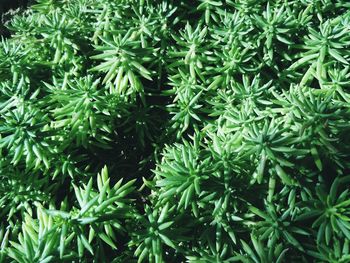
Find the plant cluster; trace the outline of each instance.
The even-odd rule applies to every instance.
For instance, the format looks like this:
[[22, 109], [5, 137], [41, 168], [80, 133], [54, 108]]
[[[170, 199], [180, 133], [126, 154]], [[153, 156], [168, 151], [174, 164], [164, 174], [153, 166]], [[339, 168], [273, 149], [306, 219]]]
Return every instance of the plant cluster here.
[[156, 262], [190, 262], [194, 263], [233, 262], [255, 263], [310, 262], [350, 263], [350, 136], [350, 4], [343, 0], [200, 0], [196, 1], [174, 0], [37, 0], [28, 9], [14, 16], [7, 24], [12, 36], [0, 41], [0, 262]]

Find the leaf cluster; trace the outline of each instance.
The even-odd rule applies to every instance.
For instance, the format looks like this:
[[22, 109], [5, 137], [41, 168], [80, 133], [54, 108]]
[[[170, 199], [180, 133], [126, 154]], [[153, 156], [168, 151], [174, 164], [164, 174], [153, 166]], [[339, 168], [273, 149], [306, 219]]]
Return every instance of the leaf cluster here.
[[347, 1], [315, 0], [234, 0], [162, 1], [140, 0], [37, 0], [28, 9], [14, 16], [6, 25], [12, 36], [0, 41], [0, 262], [245, 262], [350, 262], [349, 242], [350, 238], [349, 148], [350, 114], [349, 72], [350, 54], [350, 6]]

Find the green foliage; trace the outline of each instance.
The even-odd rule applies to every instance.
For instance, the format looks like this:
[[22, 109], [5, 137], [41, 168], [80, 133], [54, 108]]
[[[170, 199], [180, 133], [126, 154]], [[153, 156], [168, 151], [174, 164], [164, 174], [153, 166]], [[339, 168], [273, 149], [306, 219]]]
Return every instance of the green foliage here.
[[13, 16], [6, 24], [11, 36], [0, 41], [0, 262], [188, 262], [199, 263], [226, 262], [263, 263], [276, 262], [350, 262], [350, 194], [348, 189], [350, 166], [350, 107], [349, 79], [350, 47], [350, 5], [345, 1], [311, 0], [291, 1], [241, 0], [160, 1], [140, 0], [36, 0], [29, 8]]

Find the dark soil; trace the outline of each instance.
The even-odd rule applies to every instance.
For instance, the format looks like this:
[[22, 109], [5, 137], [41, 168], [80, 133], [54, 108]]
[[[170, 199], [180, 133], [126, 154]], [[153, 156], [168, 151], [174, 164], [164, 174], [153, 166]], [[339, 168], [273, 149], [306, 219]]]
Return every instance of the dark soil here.
[[15, 9], [19, 7], [26, 7], [28, 4], [29, 0], [1, 0], [0, 3], [0, 12], [1, 14], [5, 13], [11, 9]]
[[25, 9], [29, 4], [33, 2], [33, 0], [0, 0], [0, 37], [9, 37], [10, 33], [5, 26], [5, 23], [16, 13], [21, 10]]

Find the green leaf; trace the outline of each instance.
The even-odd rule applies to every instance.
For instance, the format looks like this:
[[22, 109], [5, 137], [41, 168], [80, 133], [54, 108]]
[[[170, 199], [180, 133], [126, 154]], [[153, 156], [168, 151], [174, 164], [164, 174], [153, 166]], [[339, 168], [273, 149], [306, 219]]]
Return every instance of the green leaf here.
[[81, 241], [83, 245], [93, 256], [93, 253], [94, 255], [93, 250], [91, 246], [86, 238], [82, 233], [81, 235], [80, 233], [79, 238]]
[[159, 234], [159, 235], [163, 241], [164, 241], [167, 246], [168, 244], [168, 246], [173, 248], [176, 249], [176, 245], [166, 236], [160, 233]]
[[345, 59], [334, 49], [329, 48], [328, 51], [330, 55], [340, 62], [344, 64], [347, 64], [348, 66], [349, 62]]
[[276, 165], [275, 168], [277, 174], [280, 178], [284, 184], [289, 185], [293, 185], [292, 179], [291, 179], [279, 165]]

